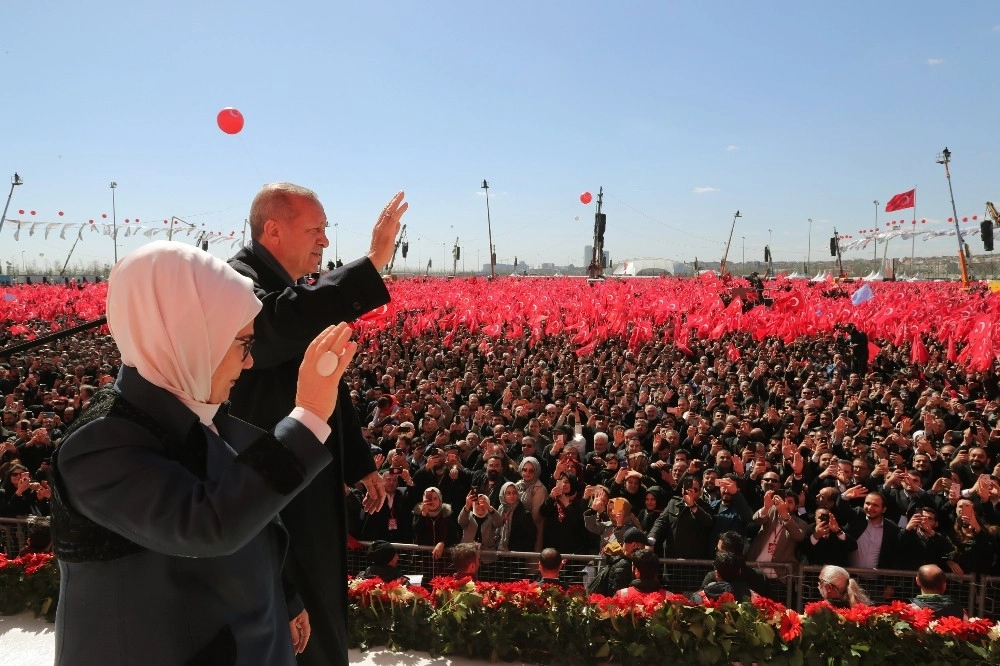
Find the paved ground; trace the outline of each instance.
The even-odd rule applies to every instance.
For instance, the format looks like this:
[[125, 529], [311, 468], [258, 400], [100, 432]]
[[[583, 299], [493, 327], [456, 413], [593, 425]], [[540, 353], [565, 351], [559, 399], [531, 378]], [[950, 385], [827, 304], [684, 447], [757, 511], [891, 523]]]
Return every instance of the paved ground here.
[[[16, 664], [18, 666], [52, 666], [54, 658], [54, 625], [35, 618], [28, 612], [13, 616], [0, 616], [0, 657], [4, 663]], [[465, 666], [476, 663], [465, 659], [432, 658], [425, 653], [404, 654], [387, 651], [372, 651], [364, 653], [353, 649], [350, 653], [351, 663], [372, 666]], [[516, 663], [507, 666], [518, 666]]]

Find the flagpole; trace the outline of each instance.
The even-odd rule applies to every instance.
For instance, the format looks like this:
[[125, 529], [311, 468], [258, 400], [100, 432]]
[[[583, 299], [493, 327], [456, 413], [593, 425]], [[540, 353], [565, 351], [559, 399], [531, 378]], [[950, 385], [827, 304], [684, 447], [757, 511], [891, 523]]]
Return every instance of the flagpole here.
[[[911, 262], [910, 266], [912, 272], [914, 265], [915, 243], [916, 206], [915, 201], [915, 197], [914, 195], [913, 218], [911, 227]], [[915, 193], [916, 186], [915, 184], [914, 189]]]

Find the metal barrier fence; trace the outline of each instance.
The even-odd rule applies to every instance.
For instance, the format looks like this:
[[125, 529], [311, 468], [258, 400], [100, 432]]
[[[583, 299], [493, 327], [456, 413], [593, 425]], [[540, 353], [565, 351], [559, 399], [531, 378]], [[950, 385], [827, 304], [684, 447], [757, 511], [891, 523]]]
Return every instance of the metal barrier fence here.
[[[916, 570], [880, 570], [848, 568], [847, 570], [869, 597], [873, 604], [891, 603], [893, 601], [908, 601], [921, 593], [915, 582]], [[947, 593], [952, 599], [963, 606], [970, 616], [984, 616], [980, 596], [980, 586], [975, 575], [959, 575], [945, 573], [948, 581]], [[799, 588], [797, 607], [800, 611], [809, 603], [821, 600], [818, 585], [818, 576], [823, 567], [802, 565], [798, 575], [803, 584]]]
[[48, 518], [34, 517], [23, 519], [0, 518], [0, 552], [10, 558], [16, 557], [25, 546], [29, 535], [36, 526], [48, 526], [49, 522]]
[[[818, 587], [818, 579], [821, 566], [760, 563], [759, 567], [767, 576], [769, 587], [766, 596], [802, 613], [806, 604], [821, 600]], [[1000, 577], [946, 574], [948, 581], [947, 593], [965, 608], [970, 616], [1000, 619]], [[888, 603], [894, 600], [908, 601], [920, 593], [915, 582], [916, 571], [896, 570], [847, 569], [875, 604]], [[484, 560], [496, 560], [481, 565], [479, 576], [481, 581], [504, 582], [538, 577], [538, 553], [520, 553], [488, 551], [483, 550]], [[704, 578], [713, 568], [713, 560], [682, 560], [661, 558], [663, 585], [672, 592], [688, 595], [701, 589]], [[405, 544], [394, 544], [400, 555], [398, 567], [403, 574], [424, 576], [422, 580], [453, 573], [453, 568], [448, 553], [436, 561], [432, 556], [430, 547]], [[563, 568], [561, 579], [573, 584], [586, 584], [604, 564], [600, 557], [591, 555], [566, 555], [567, 565]], [[355, 577], [368, 567], [366, 549], [351, 550], [348, 555], [348, 572]]]
[[[482, 562], [478, 577], [480, 581], [507, 582], [538, 577], [538, 552], [502, 552], [482, 550]], [[713, 570], [713, 560], [661, 559], [661, 578], [666, 588], [675, 593], [688, 594], [702, 590], [705, 576]], [[442, 558], [436, 560], [431, 556], [432, 547], [406, 544], [394, 544], [399, 556], [398, 570], [408, 576], [420, 576], [422, 581], [437, 576], [451, 574], [454, 570], [447, 550]], [[561, 572], [561, 580], [574, 584], [586, 585], [592, 577], [599, 574], [606, 561], [596, 555], [564, 555], [566, 563]], [[795, 598], [793, 593], [796, 577], [793, 567], [786, 564], [768, 563], [767, 568], [769, 585], [768, 596], [791, 607]], [[366, 549], [357, 549], [348, 552], [348, 573], [353, 576], [361, 575], [368, 566]]]
[[[818, 578], [821, 566], [761, 563], [760, 568], [767, 576], [769, 584], [767, 596], [801, 612], [808, 603], [820, 600]], [[946, 574], [948, 581], [948, 594], [965, 608], [970, 615], [1000, 620], [1000, 577]], [[915, 580], [916, 571], [896, 570], [847, 569], [875, 604], [911, 599], [919, 593]], [[502, 582], [538, 578], [538, 552], [502, 552], [483, 550], [479, 580]], [[662, 571], [661, 576], [665, 587], [672, 592], [688, 595], [701, 589], [705, 576], [714, 568], [711, 560], [661, 559]], [[393, 544], [400, 556], [398, 568], [404, 574], [428, 580], [436, 576], [452, 574], [453, 568], [448, 550], [441, 559], [433, 559], [431, 547], [408, 544]], [[38, 526], [49, 526], [48, 518], [31, 518], [23, 519], [0, 518], [0, 552], [11, 558], [15, 557], [25, 545], [31, 530]], [[585, 585], [606, 565], [602, 557], [593, 555], [566, 555], [561, 579], [571, 584]], [[347, 567], [349, 576], [358, 576], [368, 567], [366, 542], [361, 542], [365, 548], [348, 551]]]

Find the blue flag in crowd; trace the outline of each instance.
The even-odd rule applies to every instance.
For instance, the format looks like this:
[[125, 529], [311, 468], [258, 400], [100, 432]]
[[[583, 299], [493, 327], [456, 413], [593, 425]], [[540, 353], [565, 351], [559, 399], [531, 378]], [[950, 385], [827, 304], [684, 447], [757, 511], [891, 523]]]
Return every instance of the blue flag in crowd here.
[[869, 284], [865, 283], [855, 292], [851, 298], [853, 305], [858, 306], [874, 297], [874, 294]]

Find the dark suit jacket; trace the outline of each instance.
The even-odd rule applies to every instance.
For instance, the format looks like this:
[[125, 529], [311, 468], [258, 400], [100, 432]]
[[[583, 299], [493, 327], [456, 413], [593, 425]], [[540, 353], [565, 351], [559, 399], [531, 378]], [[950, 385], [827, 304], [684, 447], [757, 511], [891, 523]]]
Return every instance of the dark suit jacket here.
[[[901, 529], [897, 524], [883, 517], [882, 537], [877, 567], [879, 569], [893, 569], [899, 567], [899, 540]], [[845, 530], [858, 542], [868, 527], [868, 522], [862, 511], [857, 511], [856, 516]]]
[[[161, 439], [135, 422], [112, 415], [89, 422], [62, 442], [54, 463], [61, 496], [73, 511], [139, 546], [138, 551], [115, 559], [72, 562], [60, 558], [60, 594], [56, 622], [56, 665], [71, 666], [78, 664], [175, 666], [187, 662], [228, 629], [235, 639], [236, 660], [226, 661], [233, 649], [214, 651], [213, 663], [295, 665], [279, 569], [288, 541], [276, 513], [332, 459], [329, 452], [304, 425], [293, 419], [282, 419], [275, 431], [282, 447], [259, 430], [220, 411], [214, 421], [221, 437], [198, 423], [196, 416], [168, 392], [145, 381], [133, 368], [123, 367], [114, 388], [175, 439], [184, 443], [190, 432], [201, 428], [206, 451], [198, 459], [204, 466], [204, 480], [168, 455]], [[294, 487], [283, 487], [273, 477], [283, 467], [282, 482], [297, 482]], [[52, 533], [60, 533], [59, 512]]]
[[[389, 301], [389, 294], [379, 274], [366, 257], [322, 276], [315, 285], [289, 285], [246, 247], [228, 261], [235, 270], [253, 280], [256, 293], [264, 305], [254, 322], [253, 368], [244, 371], [231, 393], [233, 414], [263, 428], [269, 429], [294, 406], [298, 368], [307, 346], [319, 332], [331, 324], [352, 320]], [[346, 618], [344, 611], [347, 606], [346, 535], [344, 482], [352, 485], [375, 469], [368, 442], [361, 435], [361, 426], [345, 383], [341, 384], [337, 408], [330, 422], [333, 432], [327, 445], [339, 455], [281, 514], [291, 538], [291, 551], [286, 561], [286, 577], [300, 593], [310, 615], [312, 634], [306, 650], [299, 658], [299, 664], [347, 666]]]

